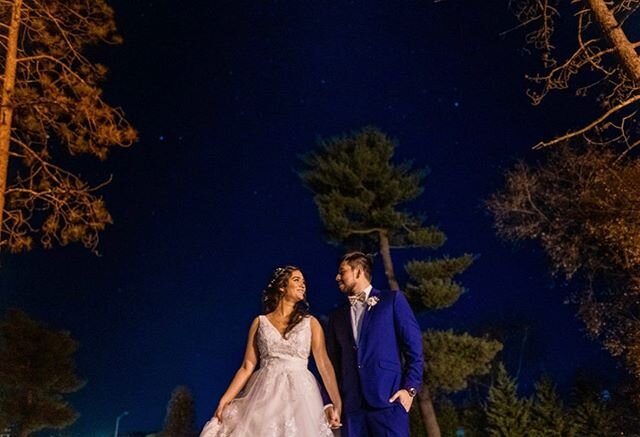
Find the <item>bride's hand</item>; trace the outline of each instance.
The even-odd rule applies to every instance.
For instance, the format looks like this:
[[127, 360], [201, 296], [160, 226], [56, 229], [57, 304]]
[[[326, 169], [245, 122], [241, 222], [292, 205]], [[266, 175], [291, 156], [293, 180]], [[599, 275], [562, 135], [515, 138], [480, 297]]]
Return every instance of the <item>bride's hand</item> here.
[[221, 424], [222, 422], [222, 418], [223, 412], [228, 403], [227, 402], [223, 402], [221, 401], [218, 406], [214, 414], [214, 416]]
[[340, 421], [341, 414], [340, 407], [338, 407], [332, 406], [334, 407], [330, 407], [329, 411], [327, 413], [329, 425], [332, 429], [337, 429], [341, 427], [342, 425]]

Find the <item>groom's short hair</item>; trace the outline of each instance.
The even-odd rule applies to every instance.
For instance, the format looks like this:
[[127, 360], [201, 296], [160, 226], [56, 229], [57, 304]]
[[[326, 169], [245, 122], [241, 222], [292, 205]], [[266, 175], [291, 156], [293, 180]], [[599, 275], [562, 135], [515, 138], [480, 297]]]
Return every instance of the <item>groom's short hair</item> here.
[[373, 263], [372, 258], [368, 255], [362, 252], [356, 251], [344, 254], [341, 259], [339, 264], [346, 263], [353, 269], [359, 268], [363, 271], [367, 279], [371, 282], [372, 276], [372, 269]]

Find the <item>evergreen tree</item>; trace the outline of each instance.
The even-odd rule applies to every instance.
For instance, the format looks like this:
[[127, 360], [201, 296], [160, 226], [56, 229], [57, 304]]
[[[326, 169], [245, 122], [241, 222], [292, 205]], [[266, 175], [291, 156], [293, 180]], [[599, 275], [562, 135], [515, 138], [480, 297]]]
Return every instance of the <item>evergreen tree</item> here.
[[531, 416], [531, 425], [528, 437], [572, 437], [577, 436], [576, 431], [576, 427], [573, 421], [567, 417], [567, 412], [550, 379], [544, 378], [536, 384], [536, 390], [532, 405]]
[[[393, 160], [396, 144], [386, 135], [376, 128], [368, 127], [352, 134], [320, 141], [319, 150], [303, 157], [305, 168], [299, 176], [311, 190], [329, 241], [347, 248], [380, 252], [389, 289], [401, 289], [394, 267], [391, 250], [405, 248], [437, 249], [444, 244], [446, 237], [437, 227], [425, 225], [423, 218], [405, 208], [406, 203], [416, 199], [423, 191], [422, 182], [427, 171], [413, 168], [410, 162], [395, 164]], [[487, 365], [502, 346], [484, 339], [458, 336], [452, 332], [440, 333], [429, 331], [424, 334], [425, 350], [429, 352], [427, 367], [440, 367], [442, 362], [449, 366], [450, 372], [441, 372], [436, 380], [428, 374], [418, 399], [423, 421], [429, 437], [440, 437], [441, 434], [432, 401], [433, 391], [462, 389], [469, 377], [489, 371]], [[442, 309], [454, 304], [463, 292], [463, 287], [453, 279], [473, 262], [473, 256], [467, 254], [456, 258], [413, 260], [404, 267], [410, 279], [403, 288], [415, 311]], [[456, 347], [464, 348], [472, 344], [476, 350], [482, 350], [481, 354], [471, 355], [461, 350], [453, 352]]]
[[95, 251], [98, 241], [98, 234], [112, 221], [103, 201], [95, 191], [106, 183], [90, 184], [75, 173], [60, 166], [70, 155], [87, 154], [104, 160], [112, 146], [130, 146], [138, 136], [119, 108], [111, 106], [104, 101], [100, 85], [108, 73], [105, 66], [90, 62], [86, 55], [87, 49], [100, 43], [115, 44], [122, 40], [116, 32], [114, 13], [105, 0], [5, 0], [0, 3], [0, 123], [0, 249], [18, 251], [31, 249], [35, 236], [45, 248], [57, 243], [63, 245], [78, 242]]
[[487, 428], [486, 414], [482, 406], [476, 403], [472, 405], [466, 405], [461, 408], [460, 415], [460, 423], [464, 433], [464, 437], [486, 437], [485, 429]]
[[195, 418], [193, 397], [187, 387], [183, 386], [178, 386], [173, 391], [167, 407], [167, 411], [165, 420], [164, 427], [161, 433], [161, 437], [193, 437], [198, 436], [195, 427]]
[[439, 403], [439, 408], [438, 421], [441, 429], [442, 437], [455, 437], [456, 430], [458, 429], [460, 422], [459, 414], [455, 406], [450, 400], [444, 400]]
[[[462, 435], [465, 437], [486, 437], [486, 414], [483, 406], [478, 403], [474, 403], [469, 405], [456, 406], [446, 397], [438, 401], [439, 411], [438, 420], [440, 427], [441, 433], [443, 437], [458, 437]], [[410, 415], [411, 437], [427, 437], [419, 410], [415, 405], [411, 410]]]
[[614, 431], [618, 431], [616, 425], [616, 417], [613, 410], [609, 405], [610, 399], [602, 397], [602, 392], [596, 386], [585, 381], [578, 381], [572, 392], [573, 400], [573, 407], [571, 411], [571, 417], [577, 429], [577, 436], [584, 437], [598, 437], [614, 435]]
[[84, 384], [75, 374], [74, 355], [79, 345], [67, 331], [53, 331], [41, 323], [33, 320], [20, 310], [10, 310], [0, 325], [0, 389], [0, 424], [12, 424], [20, 437], [25, 437], [37, 431], [48, 428], [62, 429], [72, 424], [78, 415], [64, 399], [64, 395], [78, 391]]
[[427, 435], [420, 411], [415, 403], [411, 408], [409, 417], [410, 423], [410, 433], [411, 437], [427, 437]]
[[459, 391], [467, 388], [470, 376], [487, 374], [490, 370], [490, 363], [501, 348], [501, 344], [496, 341], [472, 336], [466, 333], [456, 334], [451, 330], [441, 331], [429, 330], [424, 333], [423, 337], [425, 360], [425, 373], [424, 378], [426, 383], [441, 393], [450, 393]]
[[504, 366], [505, 365], [499, 364], [496, 380], [489, 390], [488, 401], [486, 408], [487, 423], [488, 423], [487, 429], [489, 437], [520, 437], [527, 436], [527, 432], [531, 421], [530, 416], [531, 404], [530, 400], [518, 398], [516, 381], [509, 376]]
[[592, 399], [584, 400], [575, 407], [572, 416], [578, 431], [577, 435], [581, 437], [599, 437], [613, 435], [613, 431], [615, 423], [615, 418], [612, 413], [603, 402]]

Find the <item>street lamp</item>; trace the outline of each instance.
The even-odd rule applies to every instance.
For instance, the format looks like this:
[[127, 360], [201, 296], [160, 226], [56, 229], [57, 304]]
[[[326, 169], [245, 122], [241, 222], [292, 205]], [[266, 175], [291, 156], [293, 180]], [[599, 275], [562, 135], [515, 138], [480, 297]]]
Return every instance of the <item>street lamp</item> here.
[[119, 423], [122, 417], [123, 417], [129, 414], [128, 411], [124, 411], [118, 416], [117, 417], [115, 427], [114, 437], [118, 437]]

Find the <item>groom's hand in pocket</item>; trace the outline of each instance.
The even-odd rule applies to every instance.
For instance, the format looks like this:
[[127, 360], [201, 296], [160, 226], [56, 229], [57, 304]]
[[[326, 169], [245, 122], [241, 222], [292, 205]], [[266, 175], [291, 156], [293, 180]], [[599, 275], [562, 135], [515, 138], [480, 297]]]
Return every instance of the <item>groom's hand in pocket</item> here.
[[409, 412], [413, 401], [413, 398], [406, 389], [399, 389], [389, 400], [389, 402], [392, 403], [398, 400], [405, 410], [407, 412]]

